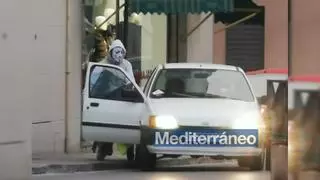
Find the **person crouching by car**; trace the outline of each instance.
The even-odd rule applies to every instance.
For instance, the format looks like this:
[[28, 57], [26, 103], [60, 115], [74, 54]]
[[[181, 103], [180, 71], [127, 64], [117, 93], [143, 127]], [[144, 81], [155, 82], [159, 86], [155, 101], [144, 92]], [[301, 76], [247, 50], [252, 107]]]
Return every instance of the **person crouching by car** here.
[[[125, 59], [126, 53], [126, 49], [123, 44], [119, 39], [115, 39], [112, 43], [109, 49], [109, 52], [107, 58], [102, 59], [99, 63], [103, 63], [115, 65], [120, 67], [126, 71], [131, 81], [134, 81], [134, 76], [132, 66], [130, 62]], [[106, 156], [111, 156], [113, 153], [113, 142], [94, 142], [92, 149], [92, 151], [97, 153], [97, 157], [96, 155], [97, 160], [102, 161], [104, 160]], [[125, 153], [127, 149], [127, 145], [120, 144], [118, 147], [119, 150], [123, 152], [120, 153]], [[98, 151], [96, 152], [96, 148], [98, 148]]]

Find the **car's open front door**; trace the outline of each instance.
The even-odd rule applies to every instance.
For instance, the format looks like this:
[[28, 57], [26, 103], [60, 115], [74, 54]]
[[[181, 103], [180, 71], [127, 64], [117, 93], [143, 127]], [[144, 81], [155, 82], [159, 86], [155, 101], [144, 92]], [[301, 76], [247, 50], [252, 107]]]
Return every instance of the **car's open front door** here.
[[127, 74], [119, 67], [110, 65], [94, 63], [90, 63], [87, 71], [85, 87], [83, 93], [83, 106], [82, 129], [82, 139], [90, 141], [111, 142], [118, 143], [139, 144], [140, 138], [140, 119], [146, 107], [145, 99], [144, 95], [135, 82], [132, 82]]

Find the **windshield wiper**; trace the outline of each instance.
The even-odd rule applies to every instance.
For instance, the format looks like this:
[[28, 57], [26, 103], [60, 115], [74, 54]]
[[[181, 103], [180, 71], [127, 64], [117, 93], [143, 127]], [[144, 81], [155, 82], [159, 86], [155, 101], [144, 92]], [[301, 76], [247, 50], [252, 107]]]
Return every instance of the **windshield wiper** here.
[[160, 94], [158, 95], [152, 94], [153, 99], [154, 98], [159, 98], [157, 99], [164, 98], [182, 98], [186, 97], [191, 98], [195, 98], [199, 96], [195, 96], [181, 93], [171, 92], [173, 93], [167, 94]]
[[171, 94], [176, 95], [182, 97], [188, 97], [195, 98], [199, 96], [191, 95], [182, 93], [178, 93], [174, 92]]

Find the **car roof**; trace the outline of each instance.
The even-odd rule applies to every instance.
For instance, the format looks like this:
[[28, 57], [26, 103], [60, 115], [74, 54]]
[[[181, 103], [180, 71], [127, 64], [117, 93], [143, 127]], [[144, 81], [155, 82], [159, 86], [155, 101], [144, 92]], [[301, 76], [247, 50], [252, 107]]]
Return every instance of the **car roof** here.
[[220, 64], [201, 63], [200, 63], [167, 63], [162, 65], [163, 69], [197, 69], [213, 69], [230, 70], [236, 71], [240, 70], [240, 68], [235, 66]]

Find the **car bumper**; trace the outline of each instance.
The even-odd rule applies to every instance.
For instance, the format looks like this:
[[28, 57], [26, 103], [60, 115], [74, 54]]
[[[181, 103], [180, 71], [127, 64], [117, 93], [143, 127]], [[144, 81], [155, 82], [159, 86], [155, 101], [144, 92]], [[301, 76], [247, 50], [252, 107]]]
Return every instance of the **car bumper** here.
[[263, 151], [261, 148], [257, 148], [245, 147], [246, 148], [240, 147], [189, 147], [159, 147], [151, 145], [148, 145], [147, 147], [150, 153], [158, 154], [179, 155], [196, 155], [217, 156], [233, 157], [254, 156], [258, 156], [262, 155]]
[[146, 145], [150, 153], [168, 155], [192, 155], [217, 156], [232, 157], [255, 156], [259, 156], [263, 154], [264, 152], [263, 143], [259, 141], [259, 143], [258, 147], [215, 147], [209, 146], [211, 147], [189, 146], [163, 146], [153, 145], [153, 141], [155, 132], [160, 130], [152, 129], [147, 127], [143, 127], [142, 129], [141, 136], [142, 134], [141, 139], [142, 144]]

